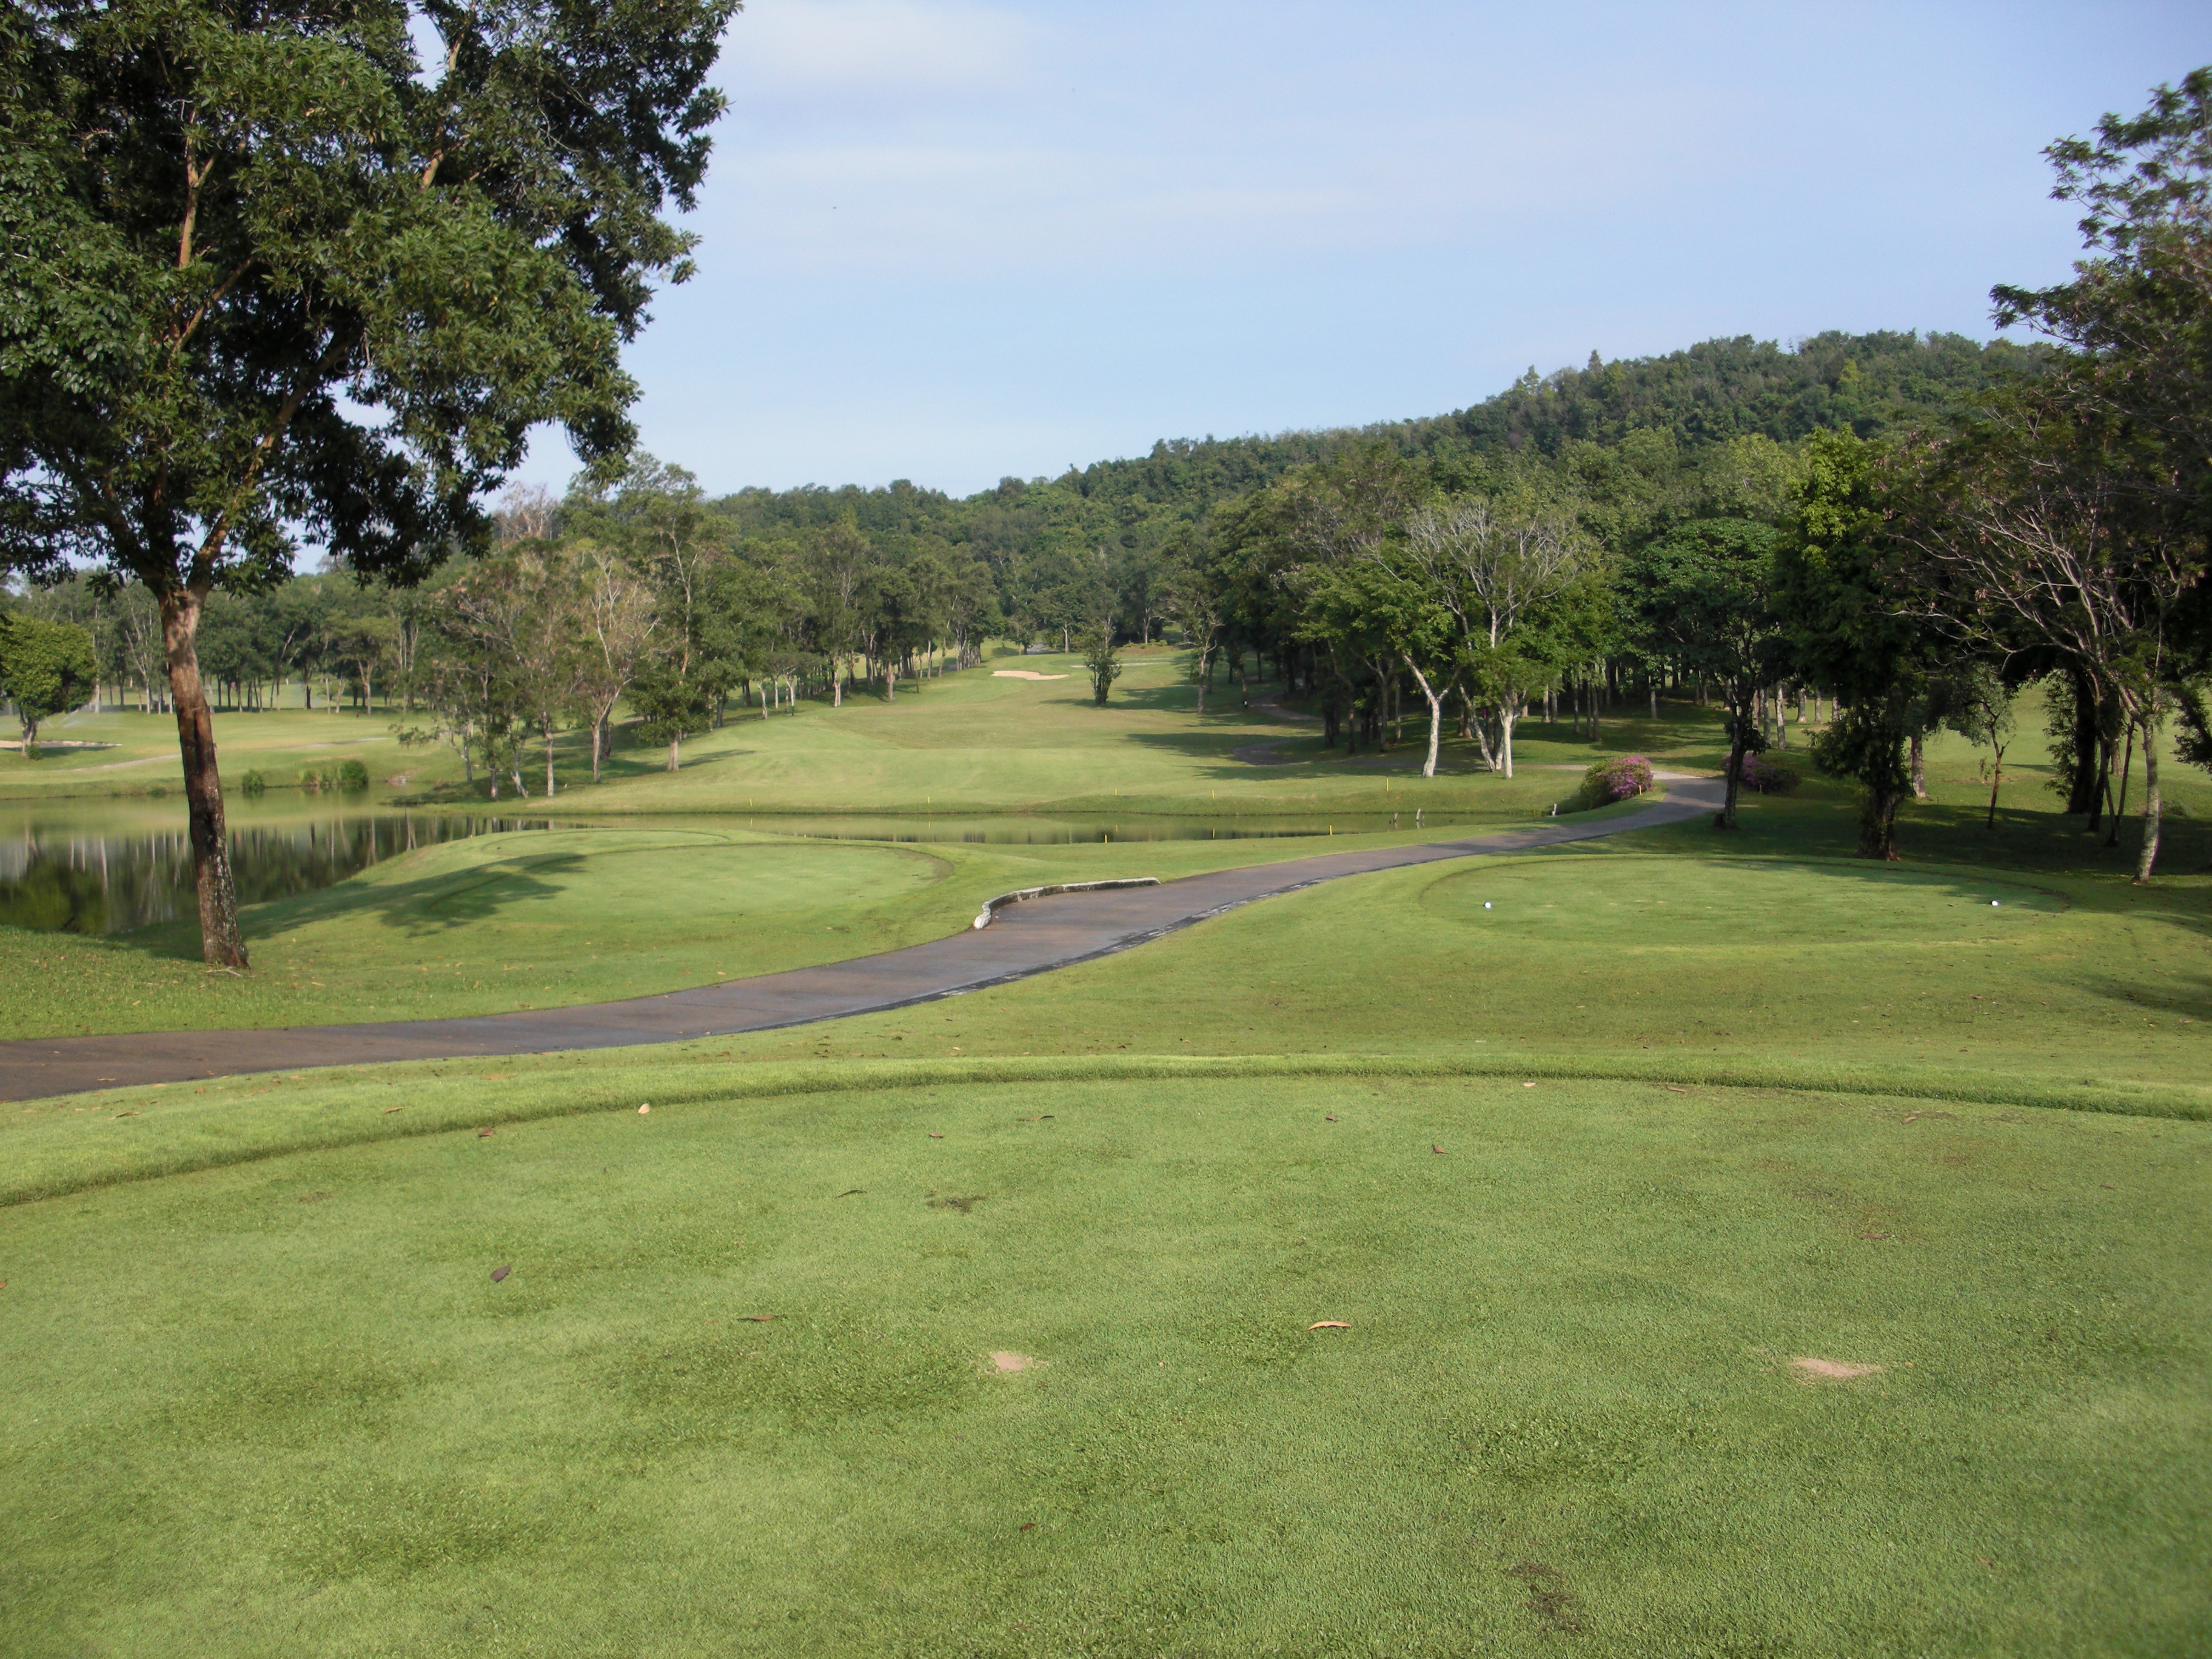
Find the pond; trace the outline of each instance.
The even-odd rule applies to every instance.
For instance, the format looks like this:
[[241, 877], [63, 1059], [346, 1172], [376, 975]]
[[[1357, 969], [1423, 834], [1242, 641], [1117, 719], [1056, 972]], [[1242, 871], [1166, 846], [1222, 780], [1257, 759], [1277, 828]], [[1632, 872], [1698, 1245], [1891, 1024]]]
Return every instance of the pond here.
[[[192, 858], [182, 805], [126, 801], [0, 804], [0, 923], [39, 931], [107, 934], [196, 915]], [[251, 904], [315, 890], [416, 847], [495, 831], [552, 827], [545, 819], [397, 811], [365, 801], [359, 806], [289, 802], [265, 806], [235, 799], [226, 804], [234, 875], [241, 903]]]
[[[196, 913], [192, 860], [181, 801], [82, 799], [52, 802], [0, 802], [0, 926], [99, 934], [191, 918]], [[480, 834], [558, 827], [548, 818], [399, 811], [368, 797], [292, 798], [278, 800], [233, 798], [227, 804], [233, 870], [241, 903], [252, 904], [316, 890], [415, 848]], [[612, 822], [635, 826], [743, 829], [793, 837], [910, 843], [952, 842], [1018, 845], [1326, 836], [1413, 829], [1413, 814], [1343, 814], [1335, 817], [1118, 816], [1065, 818], [1011, 814], [940, 817], [848, 816], [622, 817]], [[1432, 812], [1422, 822], [1433, 830], [1475, 820]]]

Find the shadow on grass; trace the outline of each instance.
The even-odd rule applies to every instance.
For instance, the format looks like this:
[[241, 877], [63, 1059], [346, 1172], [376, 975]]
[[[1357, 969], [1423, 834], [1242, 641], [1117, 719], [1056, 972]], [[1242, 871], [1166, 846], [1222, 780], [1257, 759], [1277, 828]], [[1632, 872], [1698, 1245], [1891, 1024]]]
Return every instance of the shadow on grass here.
[[[368, 914], [413, 938], [434, 936], [491, 919], [505, 908], [525, 901], [553, 896], [564, 890], [556, 878], [577, 872], [586, 860], [584, 853], [553, 853], [514, 858], [416, 880], [364, 885], [344, 881], [315, 892], [246, 909], [240, 920], [249, 945], [302, 927], [343, 916]], [[156, 957], [193, 961], [201, 956], [198, 919], [147, 928], [118, 939]]]

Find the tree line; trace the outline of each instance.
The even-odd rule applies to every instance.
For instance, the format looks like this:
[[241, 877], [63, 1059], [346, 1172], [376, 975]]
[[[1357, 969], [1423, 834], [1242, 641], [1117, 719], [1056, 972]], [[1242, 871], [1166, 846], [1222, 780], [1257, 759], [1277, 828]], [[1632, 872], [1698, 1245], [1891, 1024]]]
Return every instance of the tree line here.
[[2170, 726], [2182, 759], [2212, 762], [2203, 688], [2212, 673], [2212, 592], [2205, 581], [2212, 477], [2212, 70], [2157, 91], [2150, 108], [2051, 148], [2060, 197], [2081, 206], [2087, 253], [2067, 283], [1993, 291], [1999, 321], [2030, 324], [2045, 337], [1952, 408], [1870, 434], [1826, 426], [1790, 442], [1756, 430], [1695, 447], [1668, 426], [1631, 428], [1608, 444], [1561, 433], [1555, 446], [1415, 453], [1376, 437], [1306, 464], [1214, 509], [1176, 538], [1160, 586], [1203, 665], [1212, 652], [1260, 658], [1319, 704], [1328, 744], [1379, 743], [1409, 702], [1426, 720], [1432, 774], [1448, 709], [1489, 763], [1510, 774], [1514, 725], [1538, 702], [1567, 698], [1592, 729], [1605, 699], [1692, 684], [1724, 709], [1729, 748], [1721, 828], [1732, 828], [1749, 757], [1789, 740], [1783, 709], [1810, 694], [1840, 705], [1814, 747], [1819, 763], [1862, 786], [1861, 852], [1894, 859], [1898, 807], [1917, 787], [1923, 738], [1949, 726], [2003, 751], [2021, 690], [2045, 683], [2067, 808], [2117, 838], [2121, 787], [2138, 755], [2146, 778], [2137, 880], [2155, 870], [2163, 807], [2158, 767]]

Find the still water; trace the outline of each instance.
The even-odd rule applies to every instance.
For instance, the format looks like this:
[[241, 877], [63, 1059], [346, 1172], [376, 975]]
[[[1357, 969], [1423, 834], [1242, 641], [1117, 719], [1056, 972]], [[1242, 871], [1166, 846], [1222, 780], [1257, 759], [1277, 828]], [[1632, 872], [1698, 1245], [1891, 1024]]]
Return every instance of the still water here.
[[[111, 933], [195, 915], [191, 854], [180, 801], [81, 800], [50, 803], [0, 802], [0, 924], [41, 931]], [[261, 803], [241, 798], [227, 802], [233, 871], [242, 904], [252, 904], [316, 890], [416, 848], [480, 834], [557, 827], [545, 818], [397, 811], [365, 798], [355, 805], [316, 799]], [[1011, 814], [951, 817], [813, 816], [627, 817], [615, 821], [628, 827], [741, 830], [809, 839], [1018, 845], [1326, 836], [1414, 829], [1413, 813], [1310, 817], [1247, 816], [1057, 818]], [[1449, 828], [1462, 818], [1431, 813], [1423, 822], [1428, 829]]]
[[[53, 804], [0, 803], [0, 924], [41, 931], [108, 933], [196, 915], [192, 859], [182, 805], [84, 801]], [[250, 904], [315, 890], [417, 847], [493, 831], [549, 828], [547, 820], [395, 811], [374, 806], [308, 808], [289, 804], [269, 808], [227, 802], [231, 862], [241, 903]]]

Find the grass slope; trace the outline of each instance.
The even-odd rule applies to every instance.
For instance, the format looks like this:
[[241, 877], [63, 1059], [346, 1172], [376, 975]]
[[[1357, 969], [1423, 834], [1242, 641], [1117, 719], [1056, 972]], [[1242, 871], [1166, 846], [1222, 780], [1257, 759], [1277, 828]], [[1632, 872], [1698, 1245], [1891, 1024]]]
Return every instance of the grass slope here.
[[[15, 1208], [6, 1216], [0, 1645], [11, 1654], [2191, 1654], [2205, 1645], [2207, 1283], [2205, 1125], [1974, 1107], [1625, 1085], [1341, 1079], [926, 1086], [605, 1115], [312, 1154]], [[1804, 1381], [1800, 1358], [1881, 1367], [1848, 1382]]]

